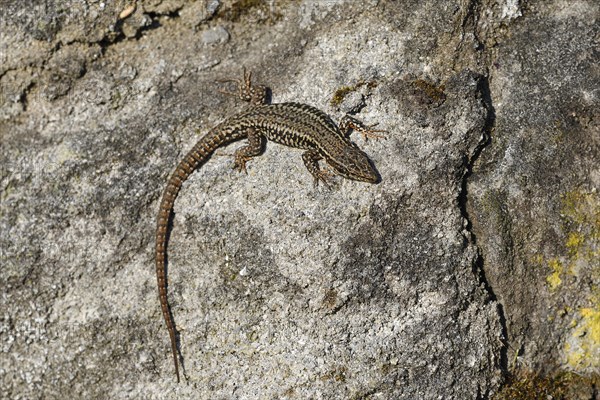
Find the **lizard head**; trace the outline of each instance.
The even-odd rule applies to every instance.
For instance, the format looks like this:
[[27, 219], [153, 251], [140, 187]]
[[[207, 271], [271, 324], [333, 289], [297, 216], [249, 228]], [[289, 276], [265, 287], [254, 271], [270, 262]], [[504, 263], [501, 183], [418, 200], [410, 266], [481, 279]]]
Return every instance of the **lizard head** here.
[[381, 178], [378, 172], [366, 154], [356, 147], [354, 146], [346, 146], [340, 153], [336, 155], [335, 159], [331, 158], [326, 158], [326, 162], [334, 169], [337, 174], [349, 179], [372, 183], [379, 183]]

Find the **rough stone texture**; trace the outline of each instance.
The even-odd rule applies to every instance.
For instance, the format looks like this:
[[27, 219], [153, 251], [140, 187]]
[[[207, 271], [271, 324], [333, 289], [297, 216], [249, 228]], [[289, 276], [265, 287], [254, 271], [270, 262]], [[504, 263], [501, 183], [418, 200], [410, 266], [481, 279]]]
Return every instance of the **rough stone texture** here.
[[508, 359], [537, 370], [550, 371], [559, 368], [597, 376], [600, 371], [600, 200], [598, 189], [600, 185], [600, 100], [600, 29], [598, 23], [600, 5], [596, 2], [558, 2], [532, 2], [522, 9], [523, 18], [517, 18], [504, 35], [485, 39], [495, 43], [489, 72], [495, 119], [492, 144], [483, 151], [469, 183], [469, 211], [482, 253], [488, 282], [503, 306], [509, 340]]
[[[306, 1], [294, 2], [225, 1], [5, 1], [0, 1], [1, 266], [0, 273], [0, 384], [5, 398], [381, 399], [476, 399], [494, 396], [509, 371], [526, 368], [544, 373], [569, 370], [595, 378], [600, 357], [599, 169], [598, 88], [599, 5], [592, 1]], [[169, 250], [170, 299], [180, 338], [187, 380], [177, 386], [159, 305], [153, 263], [153, 238], [159, 197], [171, 169], [202, 133], [244, 105], [221, 93], [215, 79], [240, 76], [242, 64], [253, 70], [255, 79], [272, 87], [274, 102], [299, 101], [317, 106], [338, 117], [345, 111], [389, 131], [385, 141], [354, 139], [371, 157], [384, 179], [378, 186], [336, 179], [332, 189], [314, 188], [297, 150], [269, 144], [264, 155], [252, 161], [247, 177], [230, 171], [233, 147], [222, 150], [188, 180], [177, 200]], [[593, 398], [595, 389], [582, 382], [580, 398]]]

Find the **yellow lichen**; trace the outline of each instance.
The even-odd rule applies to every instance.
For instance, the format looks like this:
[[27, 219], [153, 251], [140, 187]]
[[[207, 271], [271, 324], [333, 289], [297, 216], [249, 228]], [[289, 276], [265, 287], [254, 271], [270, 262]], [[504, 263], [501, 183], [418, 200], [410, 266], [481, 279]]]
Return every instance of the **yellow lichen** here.
[[575, 190], [567, 193], [563, 196], [562, 201], [563, 205], [562, 210], [566, 217], [576, 224], [581, 225], [594, 226], [597, 231], [600, 227], [600, 208], [596, 192], [583, 192]]
[[[600, 370], [600, 292], [597, 284], [600, 279], [599, 244], [600, 240], [600, 202], [595, 191], [589, 192], [573, 191], [565, 194], [562, 199], [562, 214], [564, 218], [567, 235], [565, 246], [567, 250], [569, 270], [576, 276], [587, 270], [586, 278], [592, 280], [592, 285], [589, 289], [587, 306], [580, 307], [574, 319], [569, 327], [571, 334], [566, 338], [563, 348], [566, 365], [573, 370], [578, 372], [595, 371]], [[577, 270], [581, 265], [583, 270]]]
[[535, 254], [531, 259], [531, 263], [535, 264], [537, 266], [542, 266], [544, 263], [544, 257], [540, 254]]
[[547, 276], [546, 280], [551, 290], [556, 290], [560, 286], [562, 282], [561, 275], [563, 271], [563, 267], [560, 261], [555, 258], [549, 260], [548, 264], [552, 272], [549, 276]]
[[[555, 290], [561, 285], [565, 273], [576, 277], [580, 275], [580, 267], [584, 265], [584, 271], [590, 268], [593, 276], [600, 277], [600, 262], [597, 261], [600, 256], [600, 202], [596, 192], [583, 192], [575, 190], [567, 193], [562, 196], [561, 214], [564, 221], [564, 229], [566, 236], [565, 244], [566, 254], [559, 259], [555, 257], [548, 260], [547, 264], [551, 271], [550, 275], [546, 279], [550, 289]], [[533, 262], [539, 265], [543, 257], [539, 255], [534, 255]]]
[[[600, 201], [595, 191], [590, 192], [572, 191], [565, 194], [562, 199], [562, 212], [568, 229], [568, 233], [566, 245], [569, 255], [575, 260], [580, 259], [586, 261], [592, 261], [597, 260], [600, 255]], [[600, 274], [599, 267], [596, 267], [596, 273]], [[600, 266], [600, 263], [596, 262], [596, 266]]]
[[584, 308], [580, 310], [581, 317], [586, 321], [587, 329], [587, 333], [590, 337], [590, 338], [596, 345], [600, 345], [600, 309]]
[[575, 232], [570, 232], [567, 239], [566, 246], [570, 255], [575, 256], [577, 255], [578, 251], [584, 243], [585, 241], [583, 235], [579, 233]]
[[565, 344], [563, 349], [566, 357], [567, 365], [575, 371], [600, 369], [600, 310], [596, 303], [595, 308], [583, 308], [579, 310], [579, 319], [575, 328]]

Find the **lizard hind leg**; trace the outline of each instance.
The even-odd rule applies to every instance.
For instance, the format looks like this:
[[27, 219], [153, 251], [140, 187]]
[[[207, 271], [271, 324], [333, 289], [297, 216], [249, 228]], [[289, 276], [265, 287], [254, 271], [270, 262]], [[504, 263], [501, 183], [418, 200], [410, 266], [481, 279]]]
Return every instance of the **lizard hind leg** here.
[[254, 105], [259, 105], [266, 104], [267, 100], [268, 90], [266, 86], [262, 85], [258, 85], [252, 86], [251, 79], [251, 72], [247, 71], [245, 67], [243, 67], [243, 86], [240, 82], [238, 89], [239, 91], [239, 95], [242, 100], [247, 101]]
[[258, 133], [256, 129], [252, 128], [248, 128], [247, 134], [248, 140], [248, 144], [237, 149], [234, 154], [235, 161], [234, 162], [233, 168], [241, 172], [247, 173], [246, 164], [250, 159], [259, 155], [263, 152], [264, 148], [264, 144], [265, 140], [263, 136]]
[[221, 93], [238, 97], [242, 100], [250, 103], [253, 105], [262, 105], [268, 103], [268, 88], [263, 85], [252, 85], [251, 80], [251, 72], [244, 67], [243, 70], [243, 75], [242, 79], [226, 79], [218, 80], [218, 82], [223, 83], [234, 82], [237, 86], [237, 92], [221, 91]]

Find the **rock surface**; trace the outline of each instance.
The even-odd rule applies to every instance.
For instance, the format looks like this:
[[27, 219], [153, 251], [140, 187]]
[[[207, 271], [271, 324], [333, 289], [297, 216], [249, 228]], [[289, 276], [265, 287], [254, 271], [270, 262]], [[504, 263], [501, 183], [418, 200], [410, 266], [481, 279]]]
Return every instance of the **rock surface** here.
[[[295, 2], [155, 0], [135, 1], [0, 1], [1, 260], [0, 383], [6, 398], [380, 399], [493, 399], [512, 371], [526, 369], [545, 375], [569, 370], [585, 377], [572, 390], [581, 399], [593, 399], [600, 364], [600, 218], [598, 22], [599, 7], [594, 1], [441, 1]], [[240, 77], [242, 65], [253, 71], [254, 80], [272, 87], [274, 102], [297, 101], [317, 106], [337, 119], [346, 112], [388, 131], [386, 141], [352, 137], [376, 164], [383, 181], [376, 186], [336, 178], [331, 189], [313, 187], [298, 150], [268, 143], [265, 154], [250, 163], [247, 177], [231, 170], [233, 146], [221, 150], [187, 181], [177, 200], [169, 246], [169, 287], [172, 310], [179, 330], [186, 378], [177, 385], [157, 294], [153, 263], [154, 231], [158, 202], [170, 171], [201, 134], [245, 106], [222, 92], [217, 79]]]

